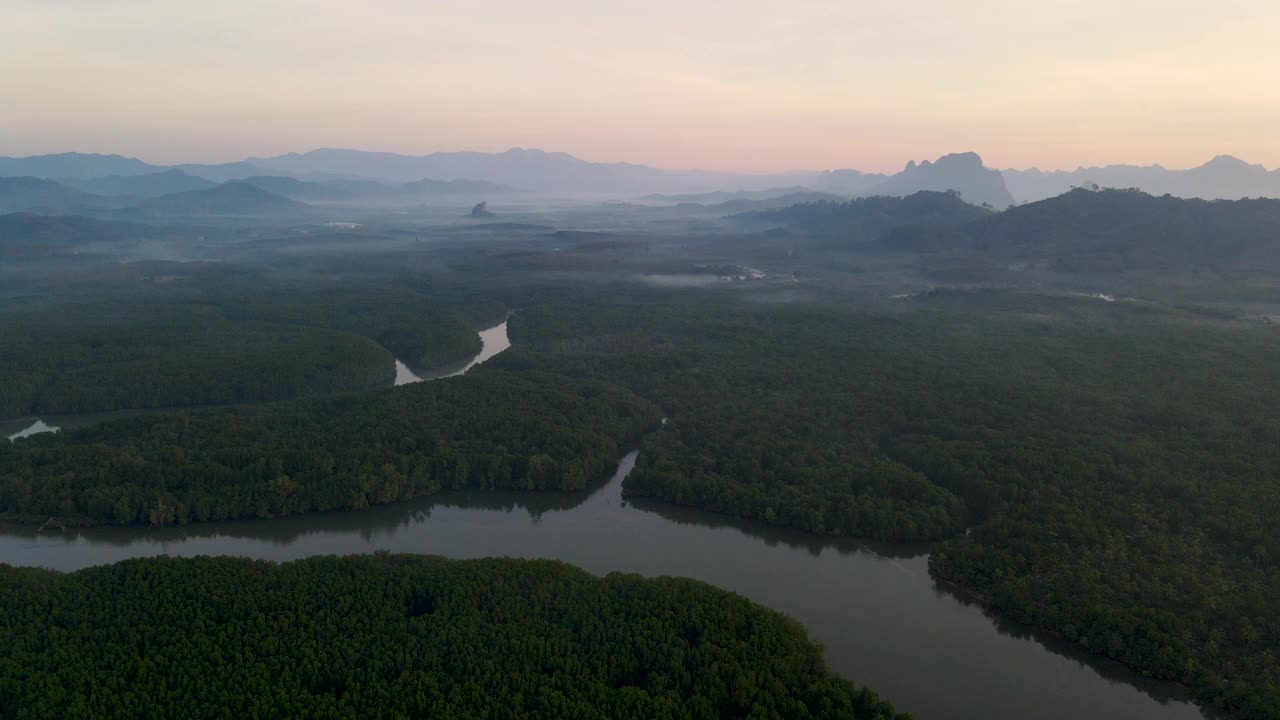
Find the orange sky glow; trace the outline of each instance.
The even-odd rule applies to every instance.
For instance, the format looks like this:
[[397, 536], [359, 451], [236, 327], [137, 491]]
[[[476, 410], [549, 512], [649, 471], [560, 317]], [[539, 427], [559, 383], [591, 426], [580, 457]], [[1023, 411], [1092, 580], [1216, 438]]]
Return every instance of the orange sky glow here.
[[0, 11], [7, 39], [0, 47], [0, 155], [25, 155], [67, 151], [116, 152], [158, 163], [225, 161], [321, 147], [344, 147], [418, 154], [442, 150], [501, 150], [516, 146], [566, 151], [590, 160], [751, 172], [847, 167], [895, 172], [908, 160], [973, 149], [991, 166], [1061, 168], [1112, 163], [1196, 165], [1219, 153], [1280, 167], [1280, 42], [1280, 3], [1260, 0], [1080, 0], [1070, 3], [921, 0], [911, 3], [858, 1], [662, 0], [626, 4], [581, 0], [458, 2], [403, 0], [230, 0], [198, 4], [153, 0], [9, 0]]

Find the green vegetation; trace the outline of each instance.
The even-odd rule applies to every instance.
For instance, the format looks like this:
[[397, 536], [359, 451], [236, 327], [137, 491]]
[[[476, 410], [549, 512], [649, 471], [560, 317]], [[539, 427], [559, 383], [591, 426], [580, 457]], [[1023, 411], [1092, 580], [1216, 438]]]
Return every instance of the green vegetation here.
[[371, 287], [371, 283], [339, 289], [271, 289], [223, 306], [223, 311], [236, 322], [282, 322], [296, 325], [330, 328], [370, 338], [389, 350], [413, 370], [422, 372], [467, 359], [480, 352], [482, 345], [475, 330], [479, 326], [499, 321], [506, 315], [506, 307], [492, 298], [470, 294], [431, 296], [402, 290]]
[[[988, 602], [1018, 619], [1060, 631], [1090, 650], [1109, 655], [1151, 676], [1193, 684], [1209, 698], [1248, 717], [1278, 717], [1280, 669], [1274, 650], [1280, 640], [1280, 490], [1274, 482], [1280, 475], [1280, 378], [1274, 371], [1280, 337], [1264, 326], [1206, 322], [1202, 317], [1147, 305], [1000, 293], [936, 293], [903, 303], [898, 313], [868, 313], [816, 307], [734, 304], [721, 295], [688, 293], [662, 299], [620, 298], [525, 310], [512, 323], [518, 350], [495, 362], [508, 367], [543, 368], [623, 384], [665, 407], [672, 419], [647, 439], [625, 492], [816, 532], [899, 540], [950, 537], [933, 558], [936, 573], [982, 593]], [[958, 533], [967, 524], [978, 525], [970, 537]]]
[[275, 403], [251, 407], [134, 418], [14, 442], [0, 441], [0, 513], [27, 519], [56, 517], [73, 524], [128, 523], [170, 524], [250, 516], [264, 517], [319, 510], [366, 507], [463, 487], [539, 490], [583, 490], [591, 481], [605, 478], [625, 449], [658, 423], [658, 410], [619, 388], [543, 375], [484, 372], [444, 382], [424, 383], [365, 394]]
[[[547, 228], [512, 224], [449, 231], [434, 245], [407, 228], [360, 236], [386, 251], [352, 247], [354, 236], [295, 234], [249, 241], [235, 252], [269, 256], [272, 280], [257, 289], [244, 276], [215, 293], [207, 280], [68, 314], [69, 300], [32, 310], [27, 298], [0, 308], [0, 329], [15, 350], [0, 364], [0, 413], [114, 407], [121, 403], [232, 402], [367, 388], [387, 382], [384, 347], [420, 371], [478, 350], [473, 327], [514, 307], [513, 348], [475, 375], [443, 383], [221, 411], [146, 418], [0, 445], [0, 511], [14, 518], [92, 523], [169, 523], [365, 506], [457, 487], [580, 489], [609, 470], [622, 449], [639, 441], [643, 449], [624, 492], [824, 535], [941, 541], [931, 563], [935, 575], [975, 592], [991, 607], [1153, 676], [1193, 685], [1204, 699], [1250, 719], [1280, 719], [1280, 443], [1279, 336], [1272, 327], [1235, 318], [1278, 316], [1277, 201], [1200, 202], [1121, 191], [1077, 192], [994, 215], [945, 193], [801, 206], [750, 218], [788, 229], [752, 234], [703, 230], [691, 234], [603, 231], [546, 235]], [[762, 269], [765, 278], [714, 290], [646, 289], [632, 279], [743, 263]], [[902, 292], [940, 281], [1035, 286], [1036, 292]], [[1110, 302], [1044, 293], [1046, 288], [1138, 295], [1171, 303]], [[61, 278], [78, 265], [66, 256], [32, 259], [24, 247], [22, 262]], [[273, 277], [282, 265], [298, 275], [297, 285]]]
[[929, 227], [949, 227], [983, 219], [992, 215], [990, 210], [964, 202], [956, 192], [934, 192], [922, 191], [903, 197], [866, 197], [844, 202], [825, 201], [799, 204], [779, 209], [742, 214], [736, 217], [752, 222], [776, 224], [807, 232], [824, 234], [845, 242], [869, 242], [900, 226]]
[[[48, 216], [27, 212], [0, 214], [0, 258], [10, 259], [27, 256], [44, 256], [119, 243], [164, 237], [164, 231], [142, 225], [96, 220], [79, 216]], [[57, 185], [49, 181], [34, 181], [22, 178], [0, 178], [0, 196], [5, 192], [5, 185], [27, 181], [38, 186]]]
[[[386, 350], [367, 338], [324, 330], [273, 326], [235, 327], [216, 321], [200, 327], [188, 324], [201, 321], [195, 314], [181, 318], [156, 319], [153, 323], [80, 326], [54, 343], [45, 341], [35, 333], [14, 332], [3, 372], [3, 415], [9, 417], [40, 414], [62, 414], [144, 408], [267, 401], [310, 394], [352, 391], [386, 386], [394, 379], [393, 358]], [[43, 353], [57, 353], [43, 371], [32, 372]]]
[[1280, 247], [1274, 240], [1280, 232], [1280, 199], [1259, 199], [1204, 201], [1165, 196], [1155, 197], [1133, 190], [1079, 190], [953, 227], [902, 226], [889, 232], [874, 246], [902, 253], [923, 253], [934, 280], [1035, 284], [1102, 285], [1110, 291], [1173, 299], [1183, 295], [1212, 302], [1280, 300]]
[[716, 294], [691, 293], [652, 301], [596, 298], [576, 305], [550, 303], [524, 311], [511, 323], [516, 348], [494, 362], [509, 368], [540, 368], [624, 385], [666, 408], [671, 420], [645, 441], [636, 469], [625, 484], [626, 492], [815, 532], [899, 540], [936, 539], [950, 535], [966, 525], [964, 505], [956, 495], [877, 449], [877, 435], [920, 381], [902, 379], [912, 371], [896, 366], [886, 354], [909, 355], [913, 336], [885, 333], [896, 324], [885, 317], [858, 328], [841, 313], [813, 308], [742, 307]]
[[799, 624], [742, 598], [695, 581], [614, 574], [601, 579], [559, 562], [507, 560], [449, 561], [433, 557], [381, 555], [345, 558], [321, 557], [281, 565], [230, 558], [136, 560], [65, 574], [0, 566], [0, 716], [17, 720], [93, 718], [476, 718], [592, 718], [619, 720], [750, 718], [907, 719], [871, 692], [831, 675]]
[[[0, 358], [0, 417], [257, 402], [371, 389], [390, 385], [394, 377], [392, 352], [417, 372], [459, 361], [479, 352], [481, 345], [473, 326], [504, 314], [500, 304], [480, 299], [438, 299], [403, 291], [350, 287], [332, 289], [165, 287], [149, 294], [112, 292], [89, 299], [16, 303], [0, 314], [0, 336], [5, 337], [5, 351]], [[168, 282], [180, 285], [184, 277]]]

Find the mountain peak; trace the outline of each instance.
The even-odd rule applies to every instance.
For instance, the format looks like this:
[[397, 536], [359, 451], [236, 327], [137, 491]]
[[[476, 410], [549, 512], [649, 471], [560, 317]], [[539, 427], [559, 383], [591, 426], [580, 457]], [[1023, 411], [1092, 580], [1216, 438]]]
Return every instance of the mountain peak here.
[[917, 165], [913, 162], [908, 163], [903, 172], [870, 189], [868, 195], [905, 196], [921, 191], [943, 192], [953, 190], [958, 192], [965, 201], [974, 205], [986, 204], [996, 208], [1002, 209], [1014, 203], [1000, 173], [985, 167], [980, 156], [972, 151], [945, 155], [934, 161], [926, 160]]
[[1251, 164], [1243, 160], [1231, 155], [1224, 154], [1217, 156], [1198, 168], [1199, 169], [1238, 170], [1265, 170], [1264, 166], [1257, 164]]
[[112, 175], [140, 175], [161, 169], [134, 158], [116, 155], [69, 152], [16, 158], [0, 156], [0, 176], [32, 176], [44, 178], [75, 179], [87, 179]]
[[935, 166], [942, 167], [961, 169], [981, 169], [985, 167], [981, 156], [974, 151], [948, 154], [941, 157], [936, 161]]

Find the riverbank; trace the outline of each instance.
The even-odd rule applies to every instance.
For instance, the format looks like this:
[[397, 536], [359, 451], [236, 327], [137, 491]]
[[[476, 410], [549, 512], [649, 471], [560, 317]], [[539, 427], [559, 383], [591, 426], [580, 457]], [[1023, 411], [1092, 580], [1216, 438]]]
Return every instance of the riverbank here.
[[637, 456], [629, 452], [606, 483], [575, 493], [464, 489], [364, 510], [314, 513], [263, 520], [249, 519], [164, 527], [101, 527], [35, 535], [35, 527], [0, 527], [0, 562], [71, 570], [133, 557], [231, 555], [280, 561], [329, 554], [352, 554], [382, 551], [438, 554], [453, 558], [513, 557], [563, 560], [601, 576], [614, 572], [690, 577], [727, 589], [797, 618], [825, 649], [829, 665], [843, 676], [872, 687], [917, 717], [968, 720], [1034, 717], [1049, 720], [1078, 720], [1082, 717], [1122, 717], [1137, 720], [1204, 720], [1199, 710], [1170, 686], [1131, 678], [1112, 663], [1045, 643], [1021, 628], [997, 621], [979, 608], [942, 591], [929, 575], [927, 547], [895, 548], [819, 537], [655, 503], [624, 501], [621, 487]]

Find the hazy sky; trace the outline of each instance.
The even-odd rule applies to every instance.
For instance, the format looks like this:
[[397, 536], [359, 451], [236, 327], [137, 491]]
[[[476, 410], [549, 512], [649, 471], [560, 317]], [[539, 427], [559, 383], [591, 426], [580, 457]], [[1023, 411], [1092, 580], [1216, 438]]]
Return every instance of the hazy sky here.
[[587, 159], [749, 171], [841, 167], [896, 171], [906, 160], [974, 149], [996, 167], [1056, 167], [1123, 162], [1192, 166], [1222, 152], [1280, 167], [1280, 2], [1268, 0], [1059, 0], [1052, 2], [985, 0], [629, 0], [0, 0], [0, 155], [72, 151], [120, 152], [155, 162], [218, 161], [330, 146], [422, 153], [457, 149], [498, 150], [519, 146], [569, 151]]

